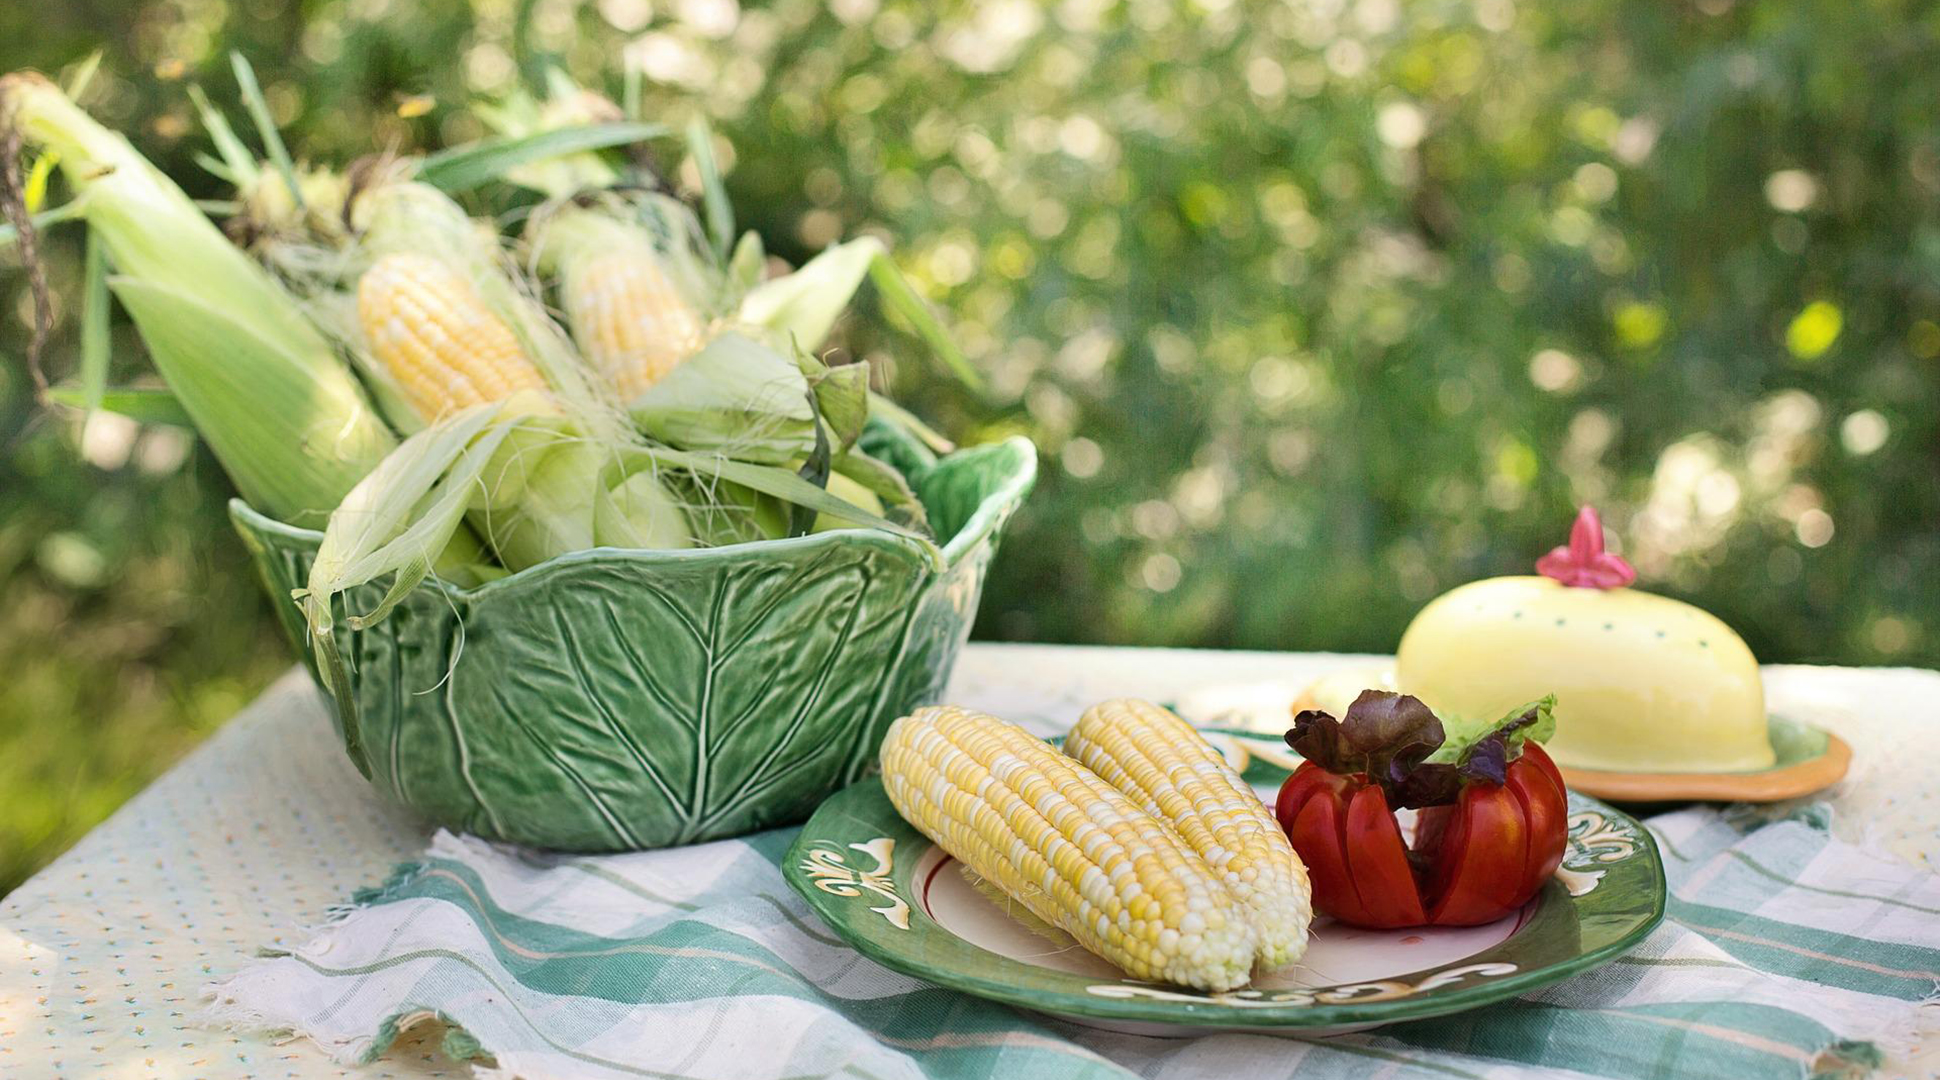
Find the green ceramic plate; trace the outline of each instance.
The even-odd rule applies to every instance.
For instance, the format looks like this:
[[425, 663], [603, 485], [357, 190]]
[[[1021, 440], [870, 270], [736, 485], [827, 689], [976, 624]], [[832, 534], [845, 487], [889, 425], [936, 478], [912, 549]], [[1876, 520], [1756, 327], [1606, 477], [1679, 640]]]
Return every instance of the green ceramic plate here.
[[[1651, 835], [1633, 819], [1594, 799], [1571, 794], [1570, 845], [1556, 879], [1523, 910], [1494, 924], [1476, 928], [1367, 931], [1322, 922], [1302, 963], [1238, 991], [1210, 994], [1129, 979], [1055, 931], [1033, 931], [968, 885], [955, 862], [899, 817], [876, 779], [870, 777], [829, 798], [804, 827], [783, 865], [786, 878], [833, 930], [866, 955], [893, 969], [968, 993], [1098, 1026], [1158, 1035], [1182, 1035], [1222, 1029], [1269, 1030], [1315, 1035], [1450, 1013], [1512, 997], [1606, 963], [1637, 943], [1663, 918], [1667, 894], [1663, 868]], [[1299, 761], [1283, 744], [1254, 734], [1215, 730], [1207, 734], [1253, 786], [1269, 795]]]

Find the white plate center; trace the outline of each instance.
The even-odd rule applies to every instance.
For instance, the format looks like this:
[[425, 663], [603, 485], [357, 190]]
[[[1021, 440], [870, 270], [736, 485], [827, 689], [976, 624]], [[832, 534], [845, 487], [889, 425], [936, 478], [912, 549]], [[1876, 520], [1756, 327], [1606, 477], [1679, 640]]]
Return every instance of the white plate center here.
[[[1327, 987], [1386, 979], [1457, 963], [1505, 941], [1521, 926], [1532, 907], [1484, 926], [1457, 928], [1415, 928], [1391, 931], [1364, 930], [1317, 919], [1307, 954], [1296, 965], [1256, 979], [1252, 986], [1262, 990]], [[1084, 949], [1064, 932], [1039, 924], [1026, 913], [1021, 921], [968, 882], [959, 863], [932, 845], [917, 863], [914, 877], [920, 906], [944, 929], [985, 951], [1044, 968], [1106, 980], [1124, 979], [1122, 972]]]

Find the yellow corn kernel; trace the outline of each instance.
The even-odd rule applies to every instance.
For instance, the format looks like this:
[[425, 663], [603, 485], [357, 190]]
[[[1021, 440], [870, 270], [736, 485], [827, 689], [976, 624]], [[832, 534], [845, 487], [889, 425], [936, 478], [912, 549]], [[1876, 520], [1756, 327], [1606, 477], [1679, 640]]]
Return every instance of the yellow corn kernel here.
[[441, 260], [418, 253], [396, 252], [379, 257], [363, 274], [358, 285], [358, 315], [372, 352], [426, 423], [460, 409], [503, 400], [521, 391], [546, 389], [544, 377], [526, 355], [513, 329], [481, 300], [472, 283]]
[[1235, 897], [1247, 906], [1259, 936], [1259, 963], [1267, 971], [1288, 964], [1304, 954], [1312, 915], [1310, 886], [1306, 870], [1274, 816], [1222, 756], [1189, 724], [1168, 710], [1148, 702], [1126, 699], [1103, 702], [1087, 711], [1066, 740], [1063, 750], [1150, 813], [1173, 826], [1191, 849], [1221, 876]]
[[1164, 824], [1078, 763], [1017, 726], [980, 712], [935, 705], [898, 720], [885, 737], [881, 753], [884, 787], [899, 813], [938, 845], [1011, 897], [1133, 977], [1223, 992], [1243, 985], [1249, 980], [1257, 947], [1255, 931], [1223, 882]]
[[561, 291], [567, 317], [582, 354], [614, 385], [622, 401], [631, 401], [705, 344], [705, 325], [666, 273], [650, 246], [639, 243], [622, 243], [615, 247], [568, 261]]

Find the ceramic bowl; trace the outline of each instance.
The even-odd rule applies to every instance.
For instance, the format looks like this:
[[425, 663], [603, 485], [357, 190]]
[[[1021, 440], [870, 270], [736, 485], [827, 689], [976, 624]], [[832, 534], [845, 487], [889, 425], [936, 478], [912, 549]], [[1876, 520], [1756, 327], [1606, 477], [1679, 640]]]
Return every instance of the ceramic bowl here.
[[[945, 557], [940, 569], [910, 540], [879, 531], [853, 529], [707, 549], [661, 551], [596, 549], [569, 554], [471, 590], [427, 581], [374, 628], [336, 631], [354, 697], [335, 717], [349, 757], [376, 789], [440, 825], [497, 840], [570, 851], [636, 850], [711, 840], [804, 820], [826, 796], [865, 774], [891, 721], [940, 694], [973, 622], [983, 582], [1002, 530], [1033, 484], [1037, 457], [1022, 437], [958, 451], [940, 459], [886, 427], [875, 427], [867, 449], [900, 467], [925, 505]], [[322, 534], [277, 523], [235, 500], [230, 509], [287, 634], [316, 675], [300, 614], [287, 597], [304, 583]], [[385, 591], [377, 582], [350, 592], [345, 610], [371, 610]]]

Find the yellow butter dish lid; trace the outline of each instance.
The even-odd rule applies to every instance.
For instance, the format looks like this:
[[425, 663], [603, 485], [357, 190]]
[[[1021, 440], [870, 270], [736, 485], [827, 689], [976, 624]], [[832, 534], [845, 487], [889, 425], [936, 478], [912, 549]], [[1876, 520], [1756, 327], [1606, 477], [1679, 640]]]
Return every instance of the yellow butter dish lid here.
[[1399, 645], [1395, 682], [1444, 716], [1495, 716], [1520, 703], [1554, 693], [1556, 733], [1545, 746], [1558, 763], [1568, 768], [1658, 773], [1737, 772], [1770, 768], [1775, 762], [1757, 661], [1744, 641], [1720, 619], [1690, 604], [1628, 588], [1636, 573], [1623, 559], [1604, 550], [1601, 522], [1593, 508], [1585, 507], [1577, 517], [1569, 546], [1557, 548], [1537, 563], [1538, 575], [1488, 579], [1461, 586], [1431, 602], [1412, 620]]

